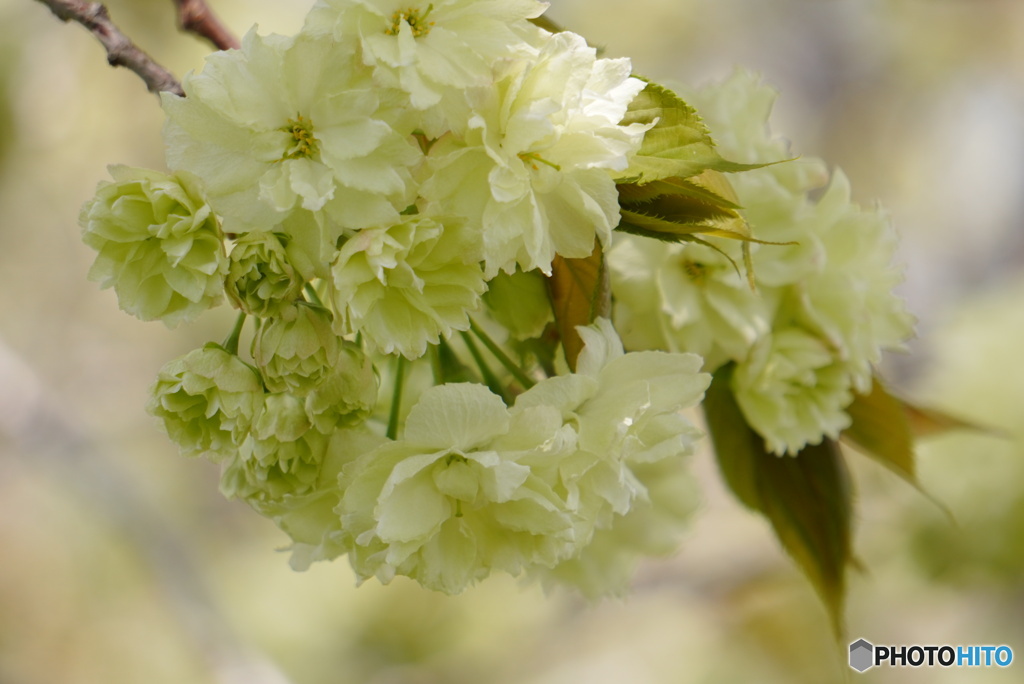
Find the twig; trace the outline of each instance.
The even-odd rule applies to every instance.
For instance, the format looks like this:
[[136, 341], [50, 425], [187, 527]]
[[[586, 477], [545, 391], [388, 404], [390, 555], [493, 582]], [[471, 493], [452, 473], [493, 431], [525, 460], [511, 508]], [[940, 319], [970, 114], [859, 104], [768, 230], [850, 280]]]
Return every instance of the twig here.
[[177, 10], [179, 28], [184, 31], [191, 32], [207, 40], [220, 50], [235, 49], [239, 48], [240, 44], [233, 34], [229, 32], [209, 8], [204, 0], [173, 0]]
[[59, 18], [64, 21], [75, 21], [85, 27], [99, 40], [106, 50], [108, 63], [113, 66], [123, 66], [134, 72], [144, 81], [151, 92], [158, 93], [163, 91], [184, 95], [180, 82], [168, 71], [158, 64], [121, 32], [111, 20], [105, 6], [99, 3], [76, 0], [38, 0], [48, 7]]

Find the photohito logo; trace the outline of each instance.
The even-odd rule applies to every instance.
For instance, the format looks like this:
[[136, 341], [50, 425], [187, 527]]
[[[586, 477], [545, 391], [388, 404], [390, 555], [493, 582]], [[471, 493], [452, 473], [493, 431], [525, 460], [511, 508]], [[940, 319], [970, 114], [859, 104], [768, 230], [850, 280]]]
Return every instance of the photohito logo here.
[[849, 664], [852, 669], [862, 673], [874, 666], [907, 667], [935, 666], [948, 667], [1009, 667], [1013, 660], [1013, 651], [1009, 646], [980, 645], [964, 646], [960, 645], [926, 646], [915, 645], [907, 646], [876, 646], [862, 638], [849, 644]]

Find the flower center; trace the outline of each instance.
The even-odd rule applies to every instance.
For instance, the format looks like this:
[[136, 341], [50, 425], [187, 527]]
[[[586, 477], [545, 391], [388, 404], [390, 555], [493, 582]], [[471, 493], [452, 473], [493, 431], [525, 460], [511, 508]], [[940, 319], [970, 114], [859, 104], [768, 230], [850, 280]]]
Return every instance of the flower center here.
[[540, 163], [549, 166], [557, 171], [561, 171], [561, 166], [542, 158], [538, 153], [526, 152], [518, 153], [518, 157], [525, 163], [528, 163], [535, 170], [540, 170], [536, 163]]
[[685, 274], [698, 286], [702, 286], [706, 284], [709, 278], [709, 269], [707, 265], [696, 261], [686, 260], [682, 260], [681, 266]]
[[298, 114], [296, 119], [289, 119], [286, 125], [279, 129], [292, 135], [292, 143], [285, 152], [283, 159], [311, 158], [319, 154], [319, 142], [313, 133], [312, 121]]
[[435, 22], [426, 20], [433, 9], [433, 5], [431, 3], [422, 14], [420, 8], [408, 8], [404, 10], [399, 10], [394, 12], [391, 18], [392, 24], [385, 32], [388, 35], [399, 35], [402, 22], [406, 23], [410, 26], [413, 36], [417, 38], [428, 35]]

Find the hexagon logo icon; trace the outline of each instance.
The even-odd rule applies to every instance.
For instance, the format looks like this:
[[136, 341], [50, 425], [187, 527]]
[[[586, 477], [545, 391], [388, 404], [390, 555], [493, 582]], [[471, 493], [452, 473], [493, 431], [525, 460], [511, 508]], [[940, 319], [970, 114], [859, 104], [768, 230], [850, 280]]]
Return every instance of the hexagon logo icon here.
[[849, 664], [852, 669], [862, 673], [873, 666], [873, 654], [874, 646], [869, 642], [863, 639], [859, 639], [849, 645]]

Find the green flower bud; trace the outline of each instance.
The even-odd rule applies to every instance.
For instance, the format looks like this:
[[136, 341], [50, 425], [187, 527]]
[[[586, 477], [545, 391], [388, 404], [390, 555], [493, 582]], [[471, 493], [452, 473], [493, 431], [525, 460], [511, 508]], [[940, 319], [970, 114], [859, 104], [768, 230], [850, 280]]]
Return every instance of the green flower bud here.
[[226, 291], [237, 307], [249, 314], [263, 318], [289, 316], [296, 299], [300, 296], [304, 281], [291, 262], [285, 248], [287, 237], [270, 232], [254, 231], [243, 235], [236, 240], [229, 257], [230, 263], [226, 281]]
[[182, 455], [192, 457], [209, 453], [212, 460], [219, 461], [234, 453], [248, 433], [253, 420], [262, 406], [263, 392], [261, 381], [256, 372], [238, 358], [216, 345], [210, 344], [169, 362], [160, 371], [146, 408], [149, 413], [161, 419], [168, 435], [180, 448]]
[[172, 176], [154, 171], [113, 165], [109, 170], [115, 182], [100, 182], [94, 198], [83, 206], [79, 219], [84, 243], [99, 253], [87, 276], [105, 288], [113, 286], [123, 310], [145, 321], [160, 319], [169, 327], [192, 320], [219, 301], [227, 265], [218, 219], [206, 203], [193, 181], [183, 174]]
[[302, 304], [297, 306], [291, 321], [280, 318], [272, 319], [263, 326], [256, 340], [255, 359], [262, 371], [267, 388], [273, 392], [287, 391], [303, 396], [321, 384], [333, 371], [338, 362], [342, 342], [333, 331], [330, 313], [323, 308]]

